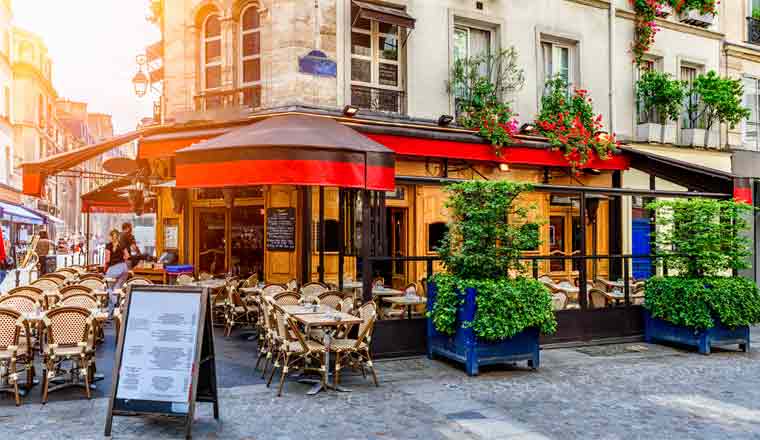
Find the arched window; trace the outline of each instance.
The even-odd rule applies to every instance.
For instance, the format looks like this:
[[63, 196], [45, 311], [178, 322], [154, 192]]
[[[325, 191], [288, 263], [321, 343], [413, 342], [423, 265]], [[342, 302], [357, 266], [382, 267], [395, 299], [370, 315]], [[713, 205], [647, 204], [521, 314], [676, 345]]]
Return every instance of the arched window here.
[[254, 108], [261, 106], [261, 31], [259, 10], [254, 4], [243, 9], [241, 16], [240, 47], [240, 57], [239, 62], [241, 79], [240, 84], [243, 91], [243, 104]]
[[201, 53], [202, 81], [202, 89], [207, 90], [221, 87], [222, 65], [222, 45], [221, 28], [219, 15], [215, 14], [209, 14], [203, 22], [202, 31], [202, 49]]

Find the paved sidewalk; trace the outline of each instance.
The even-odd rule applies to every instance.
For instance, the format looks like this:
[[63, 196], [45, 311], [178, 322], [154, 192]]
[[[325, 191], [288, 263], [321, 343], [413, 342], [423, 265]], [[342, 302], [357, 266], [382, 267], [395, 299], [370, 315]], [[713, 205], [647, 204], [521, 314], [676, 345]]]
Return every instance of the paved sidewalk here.
[[[221, 389], [221, 423], [213, 421], [209, 404], [200, 404], [194, 428], [194, 438], [257, 439], [563, 439], [760, 439], [760, 352], [744, 353], [720, 351], [708, 356], [663, 346], [634, 343], [590, 348], [547, 350], [542, 353], [542, 368], [536, 372], [521, 368], [488, 369], [476, 378], [468, 378], [461, 369], [447, 363], [420, 358], [377, 362], [381, 386], [376, 388], [356, 373], [345, 378], [353, 393], [323, 393], [314, 397], [305, 396], [308, 387], [290, 380], [281, 399], [262, 383]], [[101, 438], [108, 399], [54, 402], [44, 406], [31, 401], [16, 409], [7, 399], [0, 403], [0, 438], [37, 438], [42, 439]], [[115, 419], [114, 438], [182, 438], [182, 427], [176, 421], [160, 418], [119, 418]]]

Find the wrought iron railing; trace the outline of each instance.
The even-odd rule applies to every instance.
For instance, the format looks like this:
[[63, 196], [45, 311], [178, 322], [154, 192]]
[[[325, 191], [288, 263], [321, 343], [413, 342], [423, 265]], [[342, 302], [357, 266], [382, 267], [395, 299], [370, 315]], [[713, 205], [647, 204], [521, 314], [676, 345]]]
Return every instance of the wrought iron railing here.
[[748, 42], [752, 44], [760, 44], [760, 20], [752, 17], [747, 17], [748, 35], [747, 33]]
[[375, 88], [356, 85], [351, 85], [351, 104], [361, 109], [380, 112], [402, 114], [406, 114], [406, 99], [404, 91]]
[[247, 108], [252, 109], [260, 107], [262, 94], [259, 86], [241, 88], [206, 91], [194, 97], [195, 111], [206, 111], [219, 109], [238, 108]]

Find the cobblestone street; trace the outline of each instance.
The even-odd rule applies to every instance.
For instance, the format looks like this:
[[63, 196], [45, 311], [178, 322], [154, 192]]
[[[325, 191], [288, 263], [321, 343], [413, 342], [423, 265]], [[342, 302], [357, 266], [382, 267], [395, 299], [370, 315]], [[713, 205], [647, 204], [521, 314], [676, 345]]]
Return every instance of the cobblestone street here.
[[[307, 386], [290, 380], [281, 399], [251, 374], [251, 385], [237, 385], [221, 389], [221, 422], [213, 421], [209, 404], [198, 404], [194, 438], [265, 439], [337, 438], [354, 439], [650, 439], [737, 439], [760, 438], [760, 352], [745, 353], [719, 351], [708, 357], [666, 346], [631, 343], [610, 346], [543, 350], [541, 370], [535, 372], [522, 368], [485, 370], [479, 377], [469, 378], [460, 369], [443, 362], [419, 358], [377, 362], [381, 386], [377, 389], [359, 375], [349, 375], [344, 382], [354, 391], [306, 396]], [[0, 438], [101, 438], [108, 400], [104, 398], [55, 401], [44, 406], [31, 398], [17, 409], [7, 397], [0, 404]], [[115, 419], [114, 438], [182, 438], [181, 423], [163, 418], [120, 418]]]

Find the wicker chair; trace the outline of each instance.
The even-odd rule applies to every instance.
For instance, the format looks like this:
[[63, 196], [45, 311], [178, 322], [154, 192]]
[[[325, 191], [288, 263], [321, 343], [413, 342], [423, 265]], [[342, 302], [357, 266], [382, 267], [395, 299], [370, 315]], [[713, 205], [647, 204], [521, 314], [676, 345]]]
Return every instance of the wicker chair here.
[[33, 313], [37, 307], [41, 306], [39, 299], [30, 295], [20, 293], [0, 298], [0, 307], [17, 311], [23, 314], [28, 313]]
[[273, 302], [279, 305], [297, 305], [301, 302], [301, 297], [296, 292], [288, 291], [284, 291], [286, 292], [281, 292], [277, 294], [272, 297]]
[[328, 286], [323, 283], [317, 282], [310, 282], [303, 285], [300, 289], [300, 294], [306, 299], [317, 297], [322, 293], [330, 290]]
[[106, 283], [102, 279], [98, 278], [80, 278], [78, 286], [83, 286], [89, 288], [93, 290], [104, 290], [106, 287]]
[[353, 312], [354, 305], [354, 301], [353, 297], [349, 295], [350, 296], [345, 296], [341, 302], [340, 302], [336, 308], [338, 310], [344, 313], [349, 313], [349, 314]]
[[202, 281], [209, 280], [213, 278], [213, 276], [211, 273], [203, 271], [204, 272], [200, 272], [198, 276], [198, 279]]
[[592, 309], [593, 308], [603, 308], [607, 307], [607, 297], [606, 292], [602, 290], [597, 288], [593, 288], [588, 291], [589, 296]]
[[40, 278], [31, 283], [31, 286], [36, 287], [45, 291], [54, 290], [58, 290], [59, 284], [55, 281], [49, 278]]
[[180, 274], [176, 279], [176, 284], [179, 285], [188, 285], [194, 282], [194, 278], [189, 275], [185, 274]]
[[124, 284], [125, 286], [140, 285], [153, 285], [153, 282], [146, 278], [142, 277], [133, 277], [125, 282]]
[[74, 293], [64, 297], [61, 301], [61, 306], [69, 306], [80, 307], [89, 310], [94, 309], [98, 307], [98, 303], [97, 299], [93, 296], [89, 294], [85, 293]]
[[243, 282], [242, 287], [254, 287], [258, 284], [259, 280], [259, 276], [258, 273], [254, 273], [251, 275]]
[[[91, 334], [93, 319], [89, 311], [78, 307], [64, 306], [48, 312], [44, 318], [47, 334], [47, 342], [44, 348], [42, 398], [42, 404], [47, 402], [51, 379], [55, 378], [56, 373], [60, 368], [62, 362], [68, 360], [73, 362], [79, 374], [84, 380], [84, 386], [87, 398], [91, 399], [90, 382], [94, 367], [94, 344]], [[72, 373], [72, 379], [78, 383], [78, 376]]]
[[341, 361], [346, 360], [348, 365], [352, 367], [359, 367], [363, 373], [366, 366], [371, 372], [375, 386], [379, 386], [377, 376], [370, 354], [370, 345], [371, 337], [377, 317], [376, 307], [373, 302], [369, 302], [360, 307], [359, 312], [362, 322], [359, 326], [357, 339], [342, 338], [333, 340], [330, 344], [330, 350], [336, 353], [335, 364], [335, 385], [338, 386], [340, 379], [340, 371], [343, 365]]
[[64, 275], [60, 273], [54, 272], [55, 273], [50, 273], [46, 274], [39, 278], [40, 279], [47, 279], [55, 282], [59, 286], [60, 286], [64, 285], [67, 279], [68, 278]]
[[328, 291], [323, 293], [318, 296], [319, 302], [322, 305], [324, 305], [334, 309], [337, 309], [344, 299], [345, 295], [339, 291]]
[[326, 360], [327, 352], [325, 346], [315, 341], [307, 339], [300, 329], [296, 321], [291, 318], [280, 308], [275, 304], [274, 313], [277, 323], [276, 327], [280, 345], [278, 351], [278, 355], [266, 386], [270, 385], [277, 368], [281, 369], [279, 386], [277, 395], [281, 396], [285, 380], [290, 368], [295, 365], [300, 364], [306, 365], [310, 360], [317, 362], [323, 385], [327, 383], [327, 369]]
[[285, 285], [279, 284], [267, 284], [262, 290], [262, 296], [273, 296], [279, 293], [284, 292], [289, 290]]
[[105, 276], [103, 274], [97, 273], [87, 273], [83, 275], [80, 275], [80, 281], [84, 281], [89, 279], [93, 279], [97, 280], [104, 281]]
[[296, 279], [290, 279], [286, 284], [285, 286], [287, 290], [297, 291], [298, 289], [298, 283]]
[[43, 294], [43, 290], [37, 287], [31, 286], [20, 286], [22, 287], [17, 287], [8, 291], [7, 295], [24, 294], [36, 297], [41, 298]]
[[60, 289], [59, 292], [62, 298], [66, 298], [67, 296], [75, 294], [82, 293], [90, 295], [93, 293], [93, 289], [86, 286], [78, 285], [70, 285]]
[[552, 307], [554, 311], [564, 310], [568, 300], [567, 295], [561, 292], [556, 293], [552, 294]]
[[0, 363], [4, 368], [2, 378], [12, 385], [16, 406], [21, 404], [18, 380], [18, 364], [24, 364], [26, 372], [26, 390], [30, 389], [33, 379], [33, 354], [28, 323], [23, 318], [19, 311], [0, 308]]
[[273, 312], [272, 299], [264, 297], [261, 302], [261, 310], [260, 310], [262, 325], [262, 329], [259, 334], [259, 346], [260, 348], [257, 362], [254, 367], [254, 372], [258, 367], [263, 360], [261, 379], [265, 378], [267, 367], [273, 360], [275, 356], [276, 350], [279, 345], [277, 337], [276, 322], [274, 319]]
[[238, 291], [235, 287], [230, 286], [226, 288], [227, 290], [227, 312], [225, 318], [225, 335], [229, 337], [234, 326], [239, 325], [247, 325], [249, 326], [255, 323], [255, 312], [246, 305], [242, 300]]

